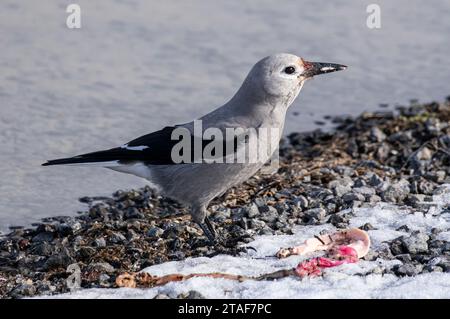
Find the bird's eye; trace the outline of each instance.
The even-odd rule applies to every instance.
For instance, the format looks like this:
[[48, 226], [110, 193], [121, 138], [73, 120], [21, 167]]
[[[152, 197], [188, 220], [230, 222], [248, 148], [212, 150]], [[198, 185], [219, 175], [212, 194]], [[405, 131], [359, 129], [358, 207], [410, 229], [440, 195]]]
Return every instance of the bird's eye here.
[[293, 66], [289, 66], [285, 68], [284, 71], [286, 74], [292, 74], [296, 71], [294, 67]]

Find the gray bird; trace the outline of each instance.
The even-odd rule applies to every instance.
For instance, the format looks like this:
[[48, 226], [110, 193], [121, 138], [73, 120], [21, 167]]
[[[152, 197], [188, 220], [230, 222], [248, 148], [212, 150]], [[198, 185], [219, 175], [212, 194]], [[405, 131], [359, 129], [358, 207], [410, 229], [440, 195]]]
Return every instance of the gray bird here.
[[[277, 148], [284, 125], [287, 110], [299, 93], [306, 80], [316, 75], [346, 69], [344, 65], [328, 63], [308, 62], [295, 55], [282, 53], [266, 57], [255, 64], [237, 92], [228, 102], [196, 121], [163, 129], [140, 137], [119, 147], [62, 159], [50, 160], [42, 165], [96, 165], [145, 178], [163, 195], [190, 206], [192, 218], [201, 228], [210, 241], [214, 243], [216, 239], [215, 231], [208, 218], [207, 208], [211, 200], [220, 195], [233, 186], [245, 181], [257, 172], [265, 162], [269, 160]], [[211, 151], [209, 160], [213, 157], [217, 161], [207, 161], [202, 152], [215, 140], [218, 151]], [[174, 147], [180, 147], [181, 137], [186, 132], [191, 133], [180, 153], [174, 152]], [[249, 155], [252, 145], [258, 145], [257, 149], [263, 148], [255, 162]], [[206, 137], [201, 134], [209, 129], [215, 130], [217, 136], [223, 133], [221, 138]], [[275, 144], [266, 134], [262, 134], [262, 129], [268, 129], [279, 134], [268, 134], [275, 137]], [[226, 130], [234, 129], [241, 132], [230, 137], [226, 135]], [[244, 154], [244, 161], [227, 161], [231, 158], [238, 158], [237, 154]], [[201, 123], [202, 129], [199, 135], [195, 127], [196, 123]], [[180, 161], [177, 154], [191, 161]]]

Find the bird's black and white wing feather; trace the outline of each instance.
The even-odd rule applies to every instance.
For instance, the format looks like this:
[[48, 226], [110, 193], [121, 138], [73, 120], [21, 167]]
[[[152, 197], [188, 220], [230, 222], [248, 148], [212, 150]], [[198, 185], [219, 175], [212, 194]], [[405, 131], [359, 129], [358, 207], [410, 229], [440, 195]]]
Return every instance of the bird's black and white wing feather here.
[[[148, 165], [176, 165], [172, 158], [172, 148], [181, 141], [172, 139], [172, 132], [180, 126], [168, 126], [158, 131], [145, 135], [133, 140], [128, 143], [116, 148], [84, 154], [73, 157], [50, 160], [43, 164], [43, 166], [58, 165], [82, 165], [93, 164], [110, 167], [132, 164], [138, 162]], [[195, 137], [191, 135], [191, 157], [194, 153]], [[212, 140], [201, 140], [202, 150]]]

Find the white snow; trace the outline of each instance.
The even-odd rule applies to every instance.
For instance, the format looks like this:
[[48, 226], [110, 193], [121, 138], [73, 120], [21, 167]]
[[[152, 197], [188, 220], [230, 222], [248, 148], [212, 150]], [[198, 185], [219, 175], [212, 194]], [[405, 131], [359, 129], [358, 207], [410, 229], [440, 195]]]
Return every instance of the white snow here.
[[172, 283], [162, 287], [151, 289], [133, 289], [129, 288], [113, 289], [91, 289], [55, 296], [55, 298], [118, 298], [122, 299], [131, 298], [152, 298], [159, 293], [163, 293], [173, 297], [190, 290], [200, 291], [203, 295], [209, 298], [233, 298], [237, 299], [254, 298], [270, 299], [289, 298], [324, 298], [328, 299], [335, 298], [450, 298], [450, 274], [436, 273], [420, 275], [414, 278], [408, 277], [400, 279], [392, 275], [370, 275], [366, 277], [357, 277], [344, 274], [331, 273], [322, 278], [310, 279], [300, 281], [293, 278], [288, 278], [271, 282], [261, 282], [249, 281], [238, 283], [229, 280], [221, 279], [195, 278], [181, 284], [177, 283]]
[[442, 232], [438, 234], [437, 239], [440, 240], [446, 241], [450, 242], [450, 231], [445, 231], [447, 232]]
[[[381, 298], [450, 298], [450, 273], [438, 273], [422, 274], [415, 277], [405, 277], [400, 279], [393, 275], [368, 274], [373, 268], [391, 266], [400, 262], [396, 260], [390, 261], [378, 259], [374, 261], [361, 260], [356, 264], [349, 264], [325, 270], [323, 277], [301, 279], [291, 277], [273, 281], [245, 281], [241, 283], [227, 279], [195, 278], [183, 282], [171, 283], [164, 286], [148, 289], [87, 289], [57, 296], [65, 298], [151, 298], [161, 293], [174, 297], [181, 293], [195, 289], [208, 298]], [[222, 272], [239, 275], [255, 276], [282, 269], [291, 268], [307, 257], [292, 256], [281, 260], [271, 257], [282, 247], [287, 247], [298, 244], [323, 230], [333, 231], [334, 227], [329, 224], [317, 226], [299, 226], [295, 228], [294, 235], [260, 236], [248, 245], [258, 250], [257, 253], [250, 249], [247, 255], [239, 257], [221, 255], [210, 258], [189, 258], [183, 261], [169, 262], [149, 267], [143, 270], [153, 275], [164, 275], [174, 273], [188, 274], [197, 273]], [[448, 238], [450, 226], [450, 214], [441, 208], [450, 203], [450, 185], [446, 185], [445, 191], [440, 196], [434, 196], [435, 207], [433, 214], [415, 213], [394, 205], [380, 204], [373, 208], [359, 208], [354, 210], [355, 217], [351, 221], [351, 226], [357, 227], [369, 222], [377, 229], [368, 231], [372, 241], [372, 250], [382, 246], [384, 242], [407, 233], [394, 230], [400, 226], [407, 225], [412, 229], [423, 230], [437, 227], [447, 231], [442, 233], [443, 239]]]

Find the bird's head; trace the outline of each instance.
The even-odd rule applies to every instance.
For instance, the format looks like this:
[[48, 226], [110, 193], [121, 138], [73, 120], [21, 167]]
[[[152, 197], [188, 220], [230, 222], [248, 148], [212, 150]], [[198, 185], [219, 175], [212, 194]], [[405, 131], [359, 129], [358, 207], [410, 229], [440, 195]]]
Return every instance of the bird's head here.
[[249, 79], [267, 94], [276, 97], [294, 99], [297, 95], [306, 80], [320, 74], [329, 73], [346, 69], [346, 66], [332, 63], [309, 62], [293, 54], [281, 53], [266, 57], [261, 60], [250, 70]]

